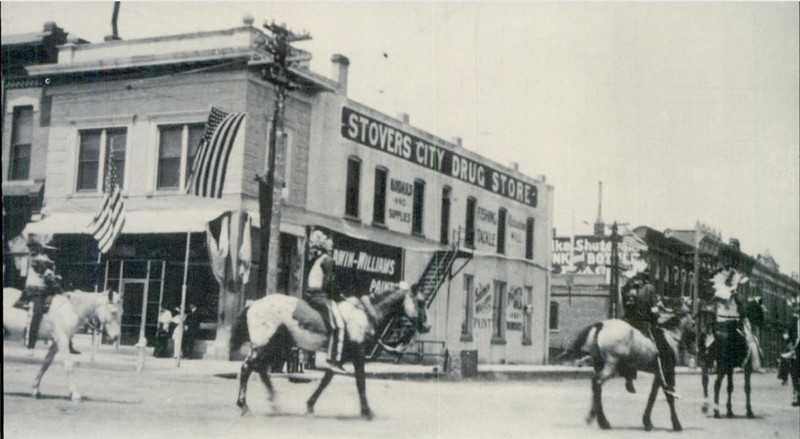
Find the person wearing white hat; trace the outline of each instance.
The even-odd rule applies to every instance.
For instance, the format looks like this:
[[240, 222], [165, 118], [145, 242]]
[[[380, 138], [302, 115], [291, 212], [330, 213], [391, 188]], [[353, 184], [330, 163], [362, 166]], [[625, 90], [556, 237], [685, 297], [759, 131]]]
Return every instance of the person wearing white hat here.
[[[24, 307], [30, 302], [31, 314], [28, 330], [26, 346], [30, 349], [34, 349], [38, 336], [39, 328], [44, 314], [49, 303], [48, 299], [53, 295], [61, 293], [60, 276], [56, 275], [54, 263], [44, 251], [46, 249], [53, 249], [53, 247], [46, 246], [32, 241], [29, 246], [31, 256], [30, 263], [24, 291], [15, 306]], [[70, 345], [70, 350], [73, 354], [77, 352]]]

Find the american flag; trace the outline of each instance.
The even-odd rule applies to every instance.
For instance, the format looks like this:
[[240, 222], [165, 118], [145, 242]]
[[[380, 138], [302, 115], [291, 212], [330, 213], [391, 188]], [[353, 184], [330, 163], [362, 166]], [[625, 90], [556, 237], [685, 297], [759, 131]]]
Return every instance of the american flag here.
[[227, 113], [217, 108], [212, 107], [192, 168], [191, 174], [187, 187], [187, 193], [202, 197], [212, 197], [221, 198], [227, 170], [228, 162], [233, 145], [239, 130], [245, 117], [245, 113]]
[[105, 176], [104, 193], [100, 209], [93, 219], [89, 226], [90, 232], [98, 242], [98, 247], [101, 253], [105, 254], [110, 250], [116, 240], [121, 233], [125, 223], [125, 214], [121, 191], [117, 180], [117, 176], [113, 158], [114, 152], [113, 142], [108, 147], [107, 162], [107, 171]]

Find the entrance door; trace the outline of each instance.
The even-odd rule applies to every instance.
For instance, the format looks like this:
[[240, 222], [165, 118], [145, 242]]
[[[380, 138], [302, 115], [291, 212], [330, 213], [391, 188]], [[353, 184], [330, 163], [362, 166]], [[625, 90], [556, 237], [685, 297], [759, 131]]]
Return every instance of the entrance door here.
[[[145, 308], [143, 313], [143, 304], [148, 298], [148, 284], [146, 280], [122, 280], [122, 296], [123, 312], [121, 322], [121, 329], [120, 344], [125, 345], [132, 345], [138, 342], [142, 320], [144, 317], [145, 322], [151, 320], [155, 317], [149, 309]], [[150, 338], [153, 336], [146, 331], [145, 336]]]

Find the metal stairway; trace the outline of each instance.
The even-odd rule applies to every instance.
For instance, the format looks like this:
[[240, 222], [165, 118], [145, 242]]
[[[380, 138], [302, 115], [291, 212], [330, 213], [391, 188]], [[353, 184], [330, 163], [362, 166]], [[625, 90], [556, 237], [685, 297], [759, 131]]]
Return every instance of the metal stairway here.
[[[467, 261], [456, 272], [461, 271], [473, 254], [464, 251], [455, 246], [449, 249], [436, 251], [419, 280], [414, 286], [425, 295], [426, 307], [430, 306], [443, 283], [454, 278], [453, 267], [457, 258], [467, 258]], [[391, 320], [376, 333], [382, 334], [367, 351], [367, 359], [377, 359], [384, 352], [392, 354], [391, 359], [399, 359], [398, 355], [402, 355], [404, 348], [412, 339], [416, 332], [414, 325], [409, 319], [404, 317]]]

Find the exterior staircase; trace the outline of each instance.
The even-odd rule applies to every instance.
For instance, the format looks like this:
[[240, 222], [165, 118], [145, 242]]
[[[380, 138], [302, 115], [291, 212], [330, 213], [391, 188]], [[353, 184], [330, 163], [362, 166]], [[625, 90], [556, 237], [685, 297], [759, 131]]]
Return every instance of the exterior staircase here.
[[[468, 259], [461, 268], [463, 268], [472, 256], [472, 254], [459, 249], [457, 245], [445, 250], [439, 250], [435, 252], [424, 272], [414, 287], [425, 295], [426, 307], [430, 306], [442, 285], [454, 277], [453, 270], [456, 260], [460, 258]], [[382, 359], [399, 361], [402, 357], [405, 346], [412, 340], [416, 332], [413, 322], [404, 317], [391, 319], [385, 326], [378, 331], [380, 337], [373, 345], [368, 347], [367, 358], [371, 360], [378, 360]], [[388, 353], [388, 358], [381, 356]]]

